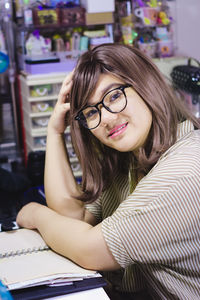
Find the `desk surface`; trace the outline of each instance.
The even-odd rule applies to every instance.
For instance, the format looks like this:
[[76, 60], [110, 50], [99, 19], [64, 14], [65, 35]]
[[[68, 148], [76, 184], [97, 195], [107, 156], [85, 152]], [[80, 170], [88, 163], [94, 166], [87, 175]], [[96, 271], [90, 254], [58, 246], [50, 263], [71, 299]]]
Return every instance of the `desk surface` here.
[[46, 298], [42, 300], [81, 300], [79, 299], [84, 300], [108, 300], [110, 299], [105, 292], [103, 288], [96, 288], [98, 289], [93, 289], [80, 292], [68, 294], [67, 295], [59, 296], [51, 298]]

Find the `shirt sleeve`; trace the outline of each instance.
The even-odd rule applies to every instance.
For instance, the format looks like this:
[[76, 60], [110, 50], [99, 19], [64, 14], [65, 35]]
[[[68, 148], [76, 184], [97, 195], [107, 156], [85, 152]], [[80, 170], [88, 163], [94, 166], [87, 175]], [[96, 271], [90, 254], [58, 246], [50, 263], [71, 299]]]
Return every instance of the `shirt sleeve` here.
[[119, 174], [117, 173], [112, 179], [112, 183], [107, 189], [102, 192], [101, 196], [97, 200], [90, 204], [85, 205], [86, 209], [92, 213], [96, 218], [99, 222], [100, 222], [107, 217], [113, 214], [114, 212], [122, 201], [125, 200], [129, 192], [129, 189], [128, 174]]
[[193, 133], [186, 138], [181, 140], [172, 147], [162, 156], [158, 162], [147, 175], [140, 182], [132, 194], [128, 196], [124, 202], [120, 205], [113, 215], [105, 219], [102, 223], [102, 231], [107, 244], [110, 250], [118, 263], [124, 268], [133, 263], [146, 263], [155, 264], [159, 263], [180, 265], [180, 257], [187, 258], [193, 250], [196, 238], [199, 234], [200, 182], [200, 131]]

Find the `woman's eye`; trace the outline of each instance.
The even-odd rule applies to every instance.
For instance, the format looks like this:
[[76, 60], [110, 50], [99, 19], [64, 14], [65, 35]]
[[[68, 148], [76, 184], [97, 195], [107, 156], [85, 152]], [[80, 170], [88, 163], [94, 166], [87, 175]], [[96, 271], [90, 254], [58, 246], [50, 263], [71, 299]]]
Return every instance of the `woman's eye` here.
[[122, 94], [121, 91], [117, 91], [111, 95], [110, 96], [110, 102], [116, 101], [116, 100], [120, 98]]
[[88, 111], [84, 113], [86, 119], [90, 118], [95, 117], [97, 113], [98, 113], [96, 109], [92, 109], [88, 110]]

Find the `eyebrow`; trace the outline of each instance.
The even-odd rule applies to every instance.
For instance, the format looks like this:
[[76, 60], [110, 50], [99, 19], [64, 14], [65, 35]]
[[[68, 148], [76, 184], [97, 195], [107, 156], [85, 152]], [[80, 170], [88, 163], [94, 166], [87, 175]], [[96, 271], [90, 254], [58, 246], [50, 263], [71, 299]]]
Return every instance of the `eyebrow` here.
[[[97, 101], [96, 103], [100, 102], [102, 99], [106, 93], [113, 89], [121, 86], [125, 84], [122, 83], [112, 83], [107, 86], [101, 91], [100, 92], [100, 96], [101, 94], [100, 98], [101, 100]], [[88, 102], [88, 105], [94, 105], [96, 104], [91, 104], [89, 100]]]

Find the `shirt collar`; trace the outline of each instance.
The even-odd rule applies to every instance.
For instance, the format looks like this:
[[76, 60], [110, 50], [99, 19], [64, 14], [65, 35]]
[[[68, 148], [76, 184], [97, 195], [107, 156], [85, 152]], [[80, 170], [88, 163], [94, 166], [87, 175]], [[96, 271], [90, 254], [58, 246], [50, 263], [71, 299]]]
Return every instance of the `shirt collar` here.
[[183, 136], [190, 132], [194, 130], [194, 126], [192, 122], [189, 120], [187, 120], [183, 122], [178, 125], [177, 132], [177, 140], [181, 139]]

